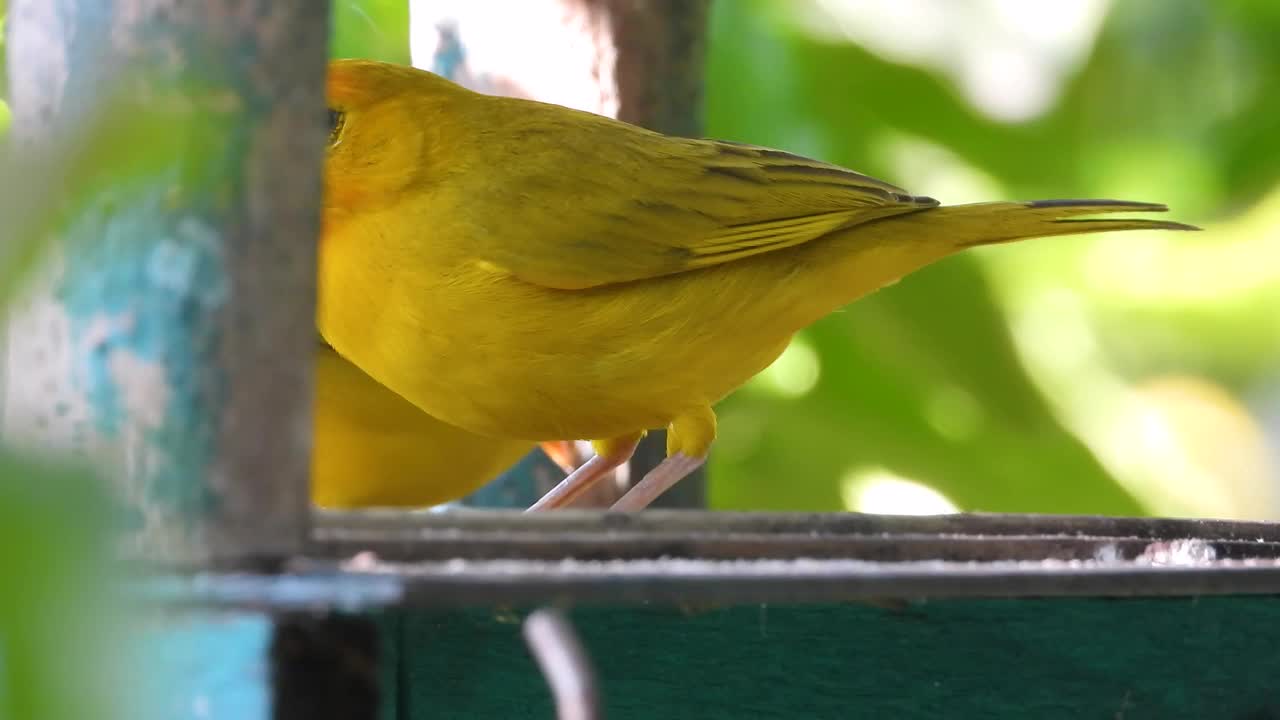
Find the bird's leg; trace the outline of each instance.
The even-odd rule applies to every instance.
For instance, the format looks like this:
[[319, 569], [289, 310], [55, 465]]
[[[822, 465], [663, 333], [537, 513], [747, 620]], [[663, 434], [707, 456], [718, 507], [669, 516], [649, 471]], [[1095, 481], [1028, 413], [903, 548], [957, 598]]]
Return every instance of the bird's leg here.
[[648, 473], [625, 494], [611, 506], [611, 510], [622, 511], [637, 511], [646, 507], [681, 480], [703, 465], [716, 434], [716, 417], [710, 406], [699, 406], [690, 409], [675, 418], [667, 429], [667, 457]]
[[530, 507], [526, 512], [560, 508], [568, 505], [615, 469], [629, 460], [633, 454], [642, 434], [595, 443], [597, 454], [569, 475]]
[[611, 510], [628, 512], [642, 510], [681, 480], [699, 468], [706, 461], [706, 456], [694, 457], [678, 452], [665, 459], [611, 506]]

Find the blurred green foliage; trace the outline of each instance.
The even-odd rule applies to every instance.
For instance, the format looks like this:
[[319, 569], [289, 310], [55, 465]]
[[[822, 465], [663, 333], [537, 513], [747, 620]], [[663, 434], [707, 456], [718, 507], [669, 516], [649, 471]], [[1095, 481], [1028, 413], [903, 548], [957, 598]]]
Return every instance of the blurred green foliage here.
[[330, 54], [331, 58], [365, 58], [404, 64], [410, 64], [409, 47], [409, 0], [338, 0], [332, 4]]
[[0, 450], [0, 719], [45, 718], [52, 720], [116, 716], [110, 711], [119, 695], [118, 678], [109, 675], [114, 665], [107, 660], [117, 617], [108, 583], [111, 565], [101, 509], [105, 504], [100, 481], [84, 471], [23, 458]]
[[[1272, 212], [1239, 237], [1220, 231], [1173, 238], [1130, 237], [1066, 239], [979, 250], [944, 261], [819, 323], [800, 337], [815, 385], [799, 393], [770, 379], [770, 371], [721, 405], [721, 438], [711, 464], [713, 505], [724, 508], [836, 509], [855, 506], [859, 472], [899, 475], [932, 486], [963, 510], [1210, 514], [1225, 511], [1208, 499], [1232, 494], [1228, 514], [1274, 515], [1274, 465], [1232, 475], [1229, 457], [1201, 457], [1193, 474], [1170, 457], [1191, 450], [1175, 444], [1146, 459], [1137, 445], [1094, 457], [1109, 440], [1106, 416], [1138, 382], [1165, 374], [1186, 374], [1229, 389], [1230, 410], [1248, 414], [1238, 401], [1280, 368], [1280, 274], [1259, 270], [1249, 283], [1222, 282], [1212, 295], [1186, 285], [1280, 259], [1274, 242], [1279, 218]], [[982, 111], [953, 79], [966, 60], [953, 45], [950, 63], [903, 60], [837, 35], [855, 21], [841, 15], [842, 2], [736, 0], [715, 3], [708, 69], [707, 134], [814, 154], [955, 203], [980, 199], [1109, 196], [1168, 202], [1175, 218], [1214, 226], [1251, 211], [1276, 187], [1280, 138], [1272, 129], [1280, 101], [1280, 52], [1271, 40], [1280, 29], [1280, 5], [1268, 2], [1116, 0], [1048, 108], [1031, 118], [1007, 122]], [[1009, 44], [979, 3], [954, 5], [971, 46]], [[1076, 327], [1036, 308], [1062, 293], [1083, 319]], [[1069, 373], [1051, 371], [1058, 345], [1088, 354], [1087, 363]], [[1201, 483], [1182, 502], [1167, 503], [1167, 486], [1186, 474]], [[1105, 263], [1107, 251], [1129, 262], [1124, 273]], [[1119, 382], [1081, 384], [1084, 377], [1114, 378]]]

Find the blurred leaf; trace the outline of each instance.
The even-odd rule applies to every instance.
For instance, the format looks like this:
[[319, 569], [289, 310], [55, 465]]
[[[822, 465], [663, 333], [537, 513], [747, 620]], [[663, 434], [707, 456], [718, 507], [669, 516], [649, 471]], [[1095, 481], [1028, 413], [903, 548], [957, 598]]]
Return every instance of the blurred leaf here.
[[0, 157], [0, 217], [5, 218], [0, 245], [0, 308], [8, 302], [16, 289], [51, 248], [51, 231], [61, 219], [72, 216], [76, 207], [104, 188], [121, 188], [168, 169], [183, 147], [212, 147], [205, 133], [211, 130], [191, 123], [183, 110], [168, 111], [161, 106], [141, 108], [112, 94], [104, 94], [102, 103], [50, 143], [10, 143]]
[[113, 566], [102, 510], [107, 501], [97, 478], [81, 470], [21, 458], [0, 450], [0, 717], [64, 719], [112, 717], [119, 688], [106, 652], [119, 615], [107, 587]]
[[364, 58], [404, 64], [410, 64], [409, 41], [409, 0], [336, 0], [332, 6], [332, 34], [330, 44], [330, 57], [335, 58]]

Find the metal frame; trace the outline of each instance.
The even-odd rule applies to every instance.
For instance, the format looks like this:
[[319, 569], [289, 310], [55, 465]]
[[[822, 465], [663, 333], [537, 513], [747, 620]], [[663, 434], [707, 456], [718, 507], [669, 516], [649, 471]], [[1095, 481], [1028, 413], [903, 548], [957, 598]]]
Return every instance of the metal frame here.
[[287, 575], [217, 574], [160, 578], [144, 585], [152, 599], [209, 606], [326, 607], [344, 608], [493, 606], [543, 603], [672, 604], [808, 603], [891, 598], [1096, 596], [1101, 597], [1280, 594], [1280, 524], [1225, 521], [1017, 515], [878, 516], [854, 514], [767, 514], [654, 511], [637, 514], [568, 511], [534, 516], [503, 510], [448, 513], [359, 512], [318, 514], [308, 552], [291, 562]]

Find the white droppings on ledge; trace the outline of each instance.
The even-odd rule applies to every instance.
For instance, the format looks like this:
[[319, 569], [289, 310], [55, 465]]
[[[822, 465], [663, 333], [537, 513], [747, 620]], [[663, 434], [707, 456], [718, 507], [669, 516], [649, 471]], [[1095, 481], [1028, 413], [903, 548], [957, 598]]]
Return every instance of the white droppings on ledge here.
[[[612, 576], [620, 579], [639, 576], [694, 577], [722, 576], [749, 577], [783, 577], [857, 574], [869, 577], [902, 574], [930, 574], [960, 576], [991, 573], [1052, 574], [1067, 570], [1128, 571], [1147, 568], [1183, 569], [1212, 563], [1215, 567], [1280, 567], [1280, 559], [1266, 559], [1163, 562], [1144, 560], [1103, 562], [1084, 559], [1005, 560], [961, 562], [940, 560], [893, 562], [852, 559], [811, 558], [775, 559], [713, 559], [669, 558], [599, 560], [538, 560], [496, 559], [474, 560], [455, 558], [441, 561], [408, 562], [376, 561], [361, 568], [362, 572], [410, 577], [431, 575], [546, 579], [550, 577], [573, 578]], [[1204, 557], [1204, 549], [1186, 550], [1193, 557]]]
[[1218, 558], [1214, 545], [1202, 540], [1189, 538], [1177, 540], [1154, 542], [1147, 546], [1135, 562], [1158, 566], [1193, 566], [1213, 563]]
[[1096, 548], [1094, 555], [1094, 560], [1101, 564], [1109, 564], [1120, 563], [1124, 560], [1123, 555], [1118, 545], [1114, 543], [1105, 543]]

